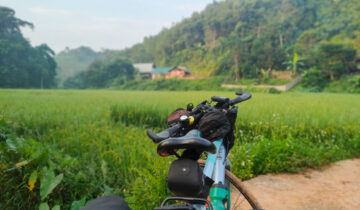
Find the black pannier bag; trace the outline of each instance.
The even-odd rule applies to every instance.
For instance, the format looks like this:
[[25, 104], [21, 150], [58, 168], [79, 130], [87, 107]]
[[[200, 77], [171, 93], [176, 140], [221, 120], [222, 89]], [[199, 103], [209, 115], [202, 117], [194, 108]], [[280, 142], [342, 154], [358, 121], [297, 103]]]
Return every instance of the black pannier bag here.
[[122, 197], [115, 195], [111, 195], [109, 196], [105, 196], [99, 197], [87, 203], [81, 210], [131, 210], [128, 206], [128, 205]]
[[214, 110], [207, 113], [200, 119], [198, 127], [201, 132], [201, 137], [205, 138], [211, 141], [214, 141], [225, 137], [231, 130], [231, 126], [229, 121], [225, 113], [219, 110]]
[[201, 168], [198, 163], [194, 160], [182, 158], [172, 162], [168, 173], [167, 182], [168, 187], [172, 193], [173, 193], [177, 196], [192, 197], [197, 197], [201, 196], [203, 190], [205, 185], [205, 179]]

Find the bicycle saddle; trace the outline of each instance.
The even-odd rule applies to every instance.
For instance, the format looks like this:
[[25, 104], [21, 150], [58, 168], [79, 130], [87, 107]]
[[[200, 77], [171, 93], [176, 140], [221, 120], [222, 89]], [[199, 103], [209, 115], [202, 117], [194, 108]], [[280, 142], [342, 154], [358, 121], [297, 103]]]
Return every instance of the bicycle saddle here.
[[208, 140], [204, 138], [199, 137], [199, 130], [194, 129], [194, 130], [189, 131], [185, 136], [179, 137], [172, 137], [162, 141], [158, 144], [157, 151], [157, 153], [161, 156], [165, 157], [174, 154], [174, 150], [181, 149], [195, 149], [200, 153], [204, 152], [205, 151], [212, 153], [216, 153], [216, 148], [214, 144]]

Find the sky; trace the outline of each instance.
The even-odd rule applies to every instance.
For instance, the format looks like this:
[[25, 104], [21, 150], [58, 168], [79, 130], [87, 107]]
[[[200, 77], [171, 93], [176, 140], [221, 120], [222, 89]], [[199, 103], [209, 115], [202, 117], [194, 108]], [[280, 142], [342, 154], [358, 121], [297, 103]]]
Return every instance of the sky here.
[[88, 46], [98, 51], [105, 49], [123, 49], [132, 45], [143, 41], [144, 37], [158, 34], [164, 27], [169, 28], [175, 23], [179, 22], [184, 18], [190, 17], [193, 12], [198, 12], [204, 9], [206, 5], [213, 2], [213, 0], [1, 0], [0, 6], [5, 6], [11, 8], [16, 12], [15, 16], [23, 20], [33, 23], [35, 27], [33, 30], [27, 28], [21, 29], [24, 35], [31, 43], [34, 46], [44, 43], [48, 44], [56, 53], [68, 47], [72, 49], [81, 46]]

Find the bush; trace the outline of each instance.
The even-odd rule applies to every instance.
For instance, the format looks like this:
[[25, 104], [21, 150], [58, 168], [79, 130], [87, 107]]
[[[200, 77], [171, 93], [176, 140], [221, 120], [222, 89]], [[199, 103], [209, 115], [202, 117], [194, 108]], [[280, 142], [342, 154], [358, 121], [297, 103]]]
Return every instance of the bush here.
[[279, 90], [274, 88], [270, 88], [268, 91], [268, 93], [273, 94], [279, 94], [282, 92]]
[[360, 93], [360, 75], [348, 75], [341, 77], [339, 80], [333, 81], [324, 89], [324, 91], [331, 92], [339, 92], [356, 93]]
[[314, 92], [318, 92], [323, 90], [327, 85], [329, 81], [329, 75], [319, 70], [315, 67], [312, 68], [308, 70], [303, 74], [302, 83], [303, 86], [306, 87], [310, 88], [310, 91]]

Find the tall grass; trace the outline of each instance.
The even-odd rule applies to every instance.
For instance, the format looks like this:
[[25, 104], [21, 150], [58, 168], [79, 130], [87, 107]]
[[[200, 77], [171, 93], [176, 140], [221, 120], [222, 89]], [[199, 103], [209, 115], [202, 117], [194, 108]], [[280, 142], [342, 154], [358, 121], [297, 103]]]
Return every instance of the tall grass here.
[[[215, 95], [234, 97], [232, 92], [186, 92], [86, 91], [34, 90], [0, 90], [0, 118], [6, 119], [6, 131], [0, 127], [0, 132], [7, 138], [23, 137], [29, 146], [16, 152], [8, 149], [6, 142], [0, 140], [0, 190], [7, 193], [0, 195], [0, 209], [35, 209], [41, 201], [39, 194], [40, 182], [36, 181], [34, 189], [29, 190], [28, 182], [30, 175], [34, 170], [41, 171], [42, 166], [53, 169], [56, 174], [64, 173], [63, 180], [46, 199], [50, 206], [59, 204], [65, 209], [71, 208], [72, 203], [83, 198], [87, 200], [105, 194], [113, 193], [123, 195], [134, 209], [149, 209], [159, 204], [165, 195], [169, 194], [165, 184], [167, 170], [172, 159], [157, 157], [156, 146], [146, 137], [145, 128], [151, 128], [158, 131], [166, 127], [166, 116], [177, 107], [185, 107], [188, 102], [196, 104]], [[295, 93], [272, 95], [258, 93], [250, 100], [240, 104], [236, 132], [237, 141], [229, 156], [232, 162], [233, 170], [240, 178], [250, 178], [259, 174], [271, 172], [293, 172], [308, 167], [316, 167], [333, 161], [360, 155], [360, 96], [344, 94], [305, 94]], [[27, 160], [31, 160], [29, 164], [9, 171], [15, 164]], [[32, 157], [38, 153], [40, 161], [33, 161]]]

